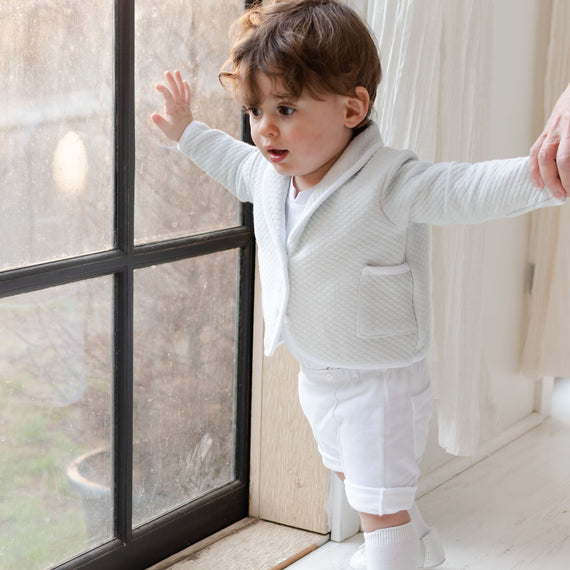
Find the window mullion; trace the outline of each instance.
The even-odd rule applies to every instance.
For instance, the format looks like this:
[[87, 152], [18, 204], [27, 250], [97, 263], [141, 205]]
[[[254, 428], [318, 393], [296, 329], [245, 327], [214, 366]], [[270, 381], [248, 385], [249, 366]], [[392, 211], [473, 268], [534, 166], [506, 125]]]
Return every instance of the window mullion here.
[[132, 534], [133, 410], [133, 353], [134, 227], [135, 143], [134, 42], [135, 32], [134, 0], [116, 0], [115, 9], [115, 197], [116, 201], [115, 230], [116, 248], [123, 253], [125, 261], [122, 272], [116, 274], [115, 291], [115, 366], [113, 458], [115, 534], [124, 544], [130, 541]]
[[128, 255], [132, 255], [134, 244], [134, 199], [135, 165], [135, 104], [134, 81], [134, 39], [135, 33], [134, 0], [116, 0], [115, 67], [115, 185], [116, 199], [115, 236], [117, 248]]
[[113, 455], [114, 504], [115, 533], [118, 539], [125, 543], [129, 541], [132, 535], [132, 505], [133, 435], [133, 308], [133, 272], [130, 267], [116, 276], [115, 286], [115, 368]]

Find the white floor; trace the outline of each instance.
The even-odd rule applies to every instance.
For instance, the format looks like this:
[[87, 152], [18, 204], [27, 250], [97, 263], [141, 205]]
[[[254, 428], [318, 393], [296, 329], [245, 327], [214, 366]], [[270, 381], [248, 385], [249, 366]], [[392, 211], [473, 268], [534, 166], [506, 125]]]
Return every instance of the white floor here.
[[[557, 381], [552, 417], [536, 428], [421, 498], [418, 503], [426, 521], [437, 527], [446, 550], [447, 560], [440, 568], [446, 570], [570, 570], [570, 378]], [[290, 570], [347, 570], [351, 554], [362, 542], [361, 536], [357, 535], [341, 544], [330, 542], [291, 566]]]

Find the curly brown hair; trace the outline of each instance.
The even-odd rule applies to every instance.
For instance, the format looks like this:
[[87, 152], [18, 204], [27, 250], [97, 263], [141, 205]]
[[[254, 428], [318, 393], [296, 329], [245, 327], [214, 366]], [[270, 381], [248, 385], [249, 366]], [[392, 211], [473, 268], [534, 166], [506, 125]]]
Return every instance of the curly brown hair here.
[[259, 73], [281, 81], [288, 94], [296, 99], [306, 88], [314, 98], [327, 93], [346, 95], [354, 95], [356, 86], [363, 86], [368, 91], [370, 102], [366, 122], [370, 113], [382, 75], [378, 49], [368, 28], [355, 12], [345, 4], [337, 0], [274, 0], [268, 4], [257, 3], [246, 11], [235, 23], [235, 37], [229, 58], [219, 75], [220, 82], [226, 87], [230, 85], [237, 100], [253, 106], [259, 102], [257, 79]]

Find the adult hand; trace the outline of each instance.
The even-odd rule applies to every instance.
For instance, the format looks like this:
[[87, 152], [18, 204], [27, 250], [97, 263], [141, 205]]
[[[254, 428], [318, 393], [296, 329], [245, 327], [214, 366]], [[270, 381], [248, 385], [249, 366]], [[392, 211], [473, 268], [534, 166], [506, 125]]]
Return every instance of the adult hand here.
[[155, 87], [163, 96], [165, 107], [164, 116], [157, 113], [152, 115], [152, 120], [162, 131], [167, 137], [174, 141], [178, 142], [188, 124], [193, 120], [191, 109], [191, 91], [187, 82], [183, 80], [180, 71], [175, 71], [173, 75], [169, 70], [164, 74], [169, 87], [159, 84]]
[[547, 186], [554, 197], [563, 198], [570, 194], [570, 83], [557, 102], [547, 123], [542, 133], [532, 147], [530, 151], [529, 171], [535, 185], [541, 188]]

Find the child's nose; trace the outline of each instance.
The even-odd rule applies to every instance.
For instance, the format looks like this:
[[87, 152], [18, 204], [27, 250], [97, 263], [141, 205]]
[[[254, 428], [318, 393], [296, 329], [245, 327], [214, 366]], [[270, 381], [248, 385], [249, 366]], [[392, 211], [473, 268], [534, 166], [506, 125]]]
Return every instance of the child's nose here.
[[261, 120], [259, 131], [262, 136], [275, 136], [278, 131], [277, 126], [273, 118], [268, 115], [264, 115]]

